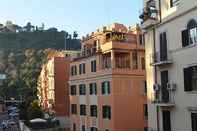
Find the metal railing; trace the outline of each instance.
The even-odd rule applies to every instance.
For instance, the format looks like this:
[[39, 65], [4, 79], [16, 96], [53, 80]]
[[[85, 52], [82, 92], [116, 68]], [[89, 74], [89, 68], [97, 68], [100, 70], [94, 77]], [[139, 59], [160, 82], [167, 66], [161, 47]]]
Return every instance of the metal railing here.
[[150, 60], [151, 58], [150, 62], [151, 60], [151, 64], [159, 64], [159, 63], [163, 64], [168, 63], [172, 63], [172, 57], [171, 52], [168, 51], [167, 53], [163, 53], [163, 55], [161, 52], [157, 52], [150, 55]]
[[175, 91], [169, 90], [165, 91], [165, 93], [161, 90], [157, 91], [154, 92], [154, 94], [153, 92], [151, 97], [152, 103], [159, 104], [170, 104], [174, 105], [175, 103]]

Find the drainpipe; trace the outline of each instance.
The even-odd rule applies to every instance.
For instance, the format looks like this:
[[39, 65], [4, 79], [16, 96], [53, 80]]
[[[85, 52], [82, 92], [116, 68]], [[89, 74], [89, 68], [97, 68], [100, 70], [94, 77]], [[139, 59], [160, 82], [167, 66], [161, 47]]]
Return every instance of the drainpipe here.
[[[159, 108], [160, 107], [156, 106], [156, 110], [157, 114], [156, 113], [157, 117], [157, 131], [160, 131], [160, 127], [159, 112]], [[161, 6], [161, 0], [158, 0], [159, 4], [159, 23], [163, 22], [162, 21]], [[156, 53], [156, 49], [155, 44], [156, 46], [156, 39], [155, 41], [156, 35], [155, 29], [156, 25], [153, 29], [153, 31], [154, 37], [153, 35], [154, 43], [154, 53]], [[155, 83], [159, 82], [157, 80], [157, 67], [155, 65], [154, 69], [155, 81]]]
[[[153, 27], [153, 43], [154, 53], [157, 53], [156, 52], [156, 36], [155, 27]], [[159, 118], [159, 108], [160, 107], [156, 106], [156, 110], [157, 114], [156, 113], [157, 119], [157, 131], [160, 131], [159, 126], [159, 121], [160, 123]], [[158, 67], [154, 66], [154, 73], [155, 83], [159, 82], [157, 80], [157, 68]], [[156, 54], [154, 54], [154, 55], [155, 55]]]

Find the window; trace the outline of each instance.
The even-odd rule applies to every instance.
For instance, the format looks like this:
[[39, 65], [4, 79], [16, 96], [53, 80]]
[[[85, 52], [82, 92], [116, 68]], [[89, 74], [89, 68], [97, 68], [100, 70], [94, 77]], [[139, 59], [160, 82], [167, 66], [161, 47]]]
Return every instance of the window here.
[[145, 39], [143, 38], [145, 38], [144, 34], [140, 34], [139, 37], [139, 44], [143, 46], [145, 45]]
[[148, 108], [147, 104], [144, 104], [144, 108], [143, 106], [144, 112], [144, 117], [147, 121], [148, 117]]
[[96, 95], [97, 93], [97, 84], [95, 83], [90, 83], [89, 88], [90, 86], [90, 95]]
[[96, 72], [96, 60], [92, 60], [94, 61], [91, 61], [91, 72]]
[[197, 22], [196, 21], [192, 19], [192, 20], [189, 21], [187, 25], [187, 29], [182, 31], [182, 46], [185, 47], [192, 44], [197, 44]]
[[159, 61], [157, 62], [164, 61], [168, 60], [167, 47], [167, 36], [166, 32], [162, 32], [164, 33], [160, 33], [160, 37], [159, 35], [160, 39], [160, 54], [156, 54], [160, 56], [155, 56], [158, 57], [159, 57]]
[[82, 95], [86, 95], [86, 88], [85, 84], [80, 84], [79, 87], [79, 94]]
[[147, 92], [147, 82], [146, 81], [142, 81], [142, 86], [143, 84], [142, 90], [143, 88], [143, 94], [145, 94], [146, 96]]
[[104, 81], [106, 82], [102, 82], [102, 94], [105, 95], [109, 95], [110, 93], [110, 82], [108, 81]]
[[105, 129], [105, 131], [111, 131], [109, 129]]
[[79, 65], [79, 74], [85, 74], [85, 63], [83, 63]]
[[91, 127], [91, 131], [97, 131], [99, 130], [95, 127]]
[[85, 116], [86, 114], [86, 105], [80, 105], [80, 115]]
[[191, 113], [191, 121], [192, 127], [192, 131], [197, 131], [197, 113]]
[[133, 69], [137, 69], [138, 67], [138, 62], [137, 51], [133, 51], [135, 52], [132, 52], [132, 57]]
[[170, 113], [171, 115], [170, 111], [166, 110], [163, 110], [162, 113], [163, 122], [162, 120], [163, 124], [163, 131], [171, 131], [171, 117]]
[[74, 122], [73, 127], [73, 131], [76, 131], [76, 124]]
[[75, 66], [71, 66], [71, 76], [77, 75], [77, 67]]
[[191, 91], [197, 91], [197, 66], [194, 66], [186, 68], [184, 70], [184, 88], [186, 92]]
[[143, 56], [141, 59], [141, 64], [142, 68], [141, 66], [142, 70], [145, 70], [145, 58]]
[[85, 125], [82, 125], [82, 131], [85, 131]]
[[71, 87], [70, 85], [70, 94], [72, 95], [76, 95], [77, 91], [76, 90], [76, 85], [72, 85]]
[[90, 115], [93, 117], [97, 117], [97, 106], [95, 105], [91, 105], [90, 108]]
[[71, 104], [71, 113], [73, 114], [77, 114], [77, 105], [75, 104]]
[[173, 7], [178, 5], [180, 1], [181, 0], [170, 0], [170, 6]]
[[103, 106], [102, 110], [103, 112], [103, 118], [106, 119], [111, 119], [111, 107], [109, 106]]

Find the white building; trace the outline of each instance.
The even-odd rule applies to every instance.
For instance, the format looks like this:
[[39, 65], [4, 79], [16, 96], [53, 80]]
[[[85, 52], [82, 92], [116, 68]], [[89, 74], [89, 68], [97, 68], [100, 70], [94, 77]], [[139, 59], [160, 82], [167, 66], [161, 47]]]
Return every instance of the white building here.
[[148, 112], [149, 117], [148, 119], [149, 131], [197, 131], [197, 56], [197, 0], [144, 0], [144, 6], [143, 13], [139, 16], [142, 20], [142, 27], [144, 30], [144, 37], [146, 52], [146, 65], [147, 75], [148, 97]]

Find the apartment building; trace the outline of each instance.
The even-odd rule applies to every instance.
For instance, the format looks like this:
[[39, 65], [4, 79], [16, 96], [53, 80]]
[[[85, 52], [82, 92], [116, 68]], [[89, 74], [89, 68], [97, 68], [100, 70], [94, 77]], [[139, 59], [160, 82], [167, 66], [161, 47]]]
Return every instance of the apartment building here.
[[69, 115], [69, 104], [70, 106], [69, 99], [68, 81], [69, 79], [69, 69], [70, 59], [75, 57], [77, 56], [79, 52], [77, 51], [62, 51], [60, 52], [56, 51], [52, 51], [48, 53], [48, 59], [46, 63], [42, 66], [42, 69], [40, 75], [38, 79], [38, 87], [37, 85], [38, 93], [38, 97], [40, 105], [47, 111], [50, 113], [55, 115], [59, 120], [62, 127], [68, 127], [70, 126]]
[[148, 93], [147, 97], [148, 101], [148, 121], [149, 131], [197, 131], [197, 61], [197, 0], [144, 0], [144, 8], [142, 13], [140, 17], [142, 20], [142, 27], [144, 31], [144, 35], [146, 54], [146, 69]]
[[142, 42], [140, 30], [138, 26], [129, 29], [121, 24], [115, 23], [109, 26], [106, 26], [82, 38], [82, 52], [81, 56], [73, 60], [70, 65], [70, 76], [69, 80], [70, 96], [70, 114], [72, 125], [71, 130], [74, 131], [144, 131], [147, 126], [147, 116], [145, 71], [144, 46]]

